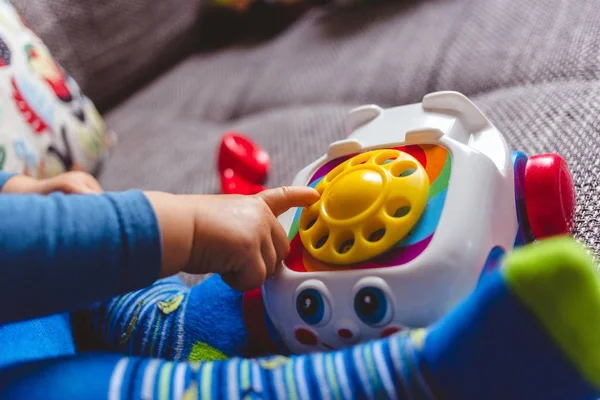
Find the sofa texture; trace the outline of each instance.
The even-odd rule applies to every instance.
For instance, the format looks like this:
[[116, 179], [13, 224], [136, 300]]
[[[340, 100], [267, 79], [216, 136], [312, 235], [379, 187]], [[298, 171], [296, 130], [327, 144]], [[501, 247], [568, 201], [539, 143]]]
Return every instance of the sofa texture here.
[[344, 136], [342, 125], [346, 112], [358, 104], [375, 103], [385, 107], [420, 102], [424, 94], [440, 90], [457, 90], [472, 98], [506, 136], [511, 147], [531, 153], [559, 151], [571, 165], [578, 197], [576, 235], [600, 255], [600, 6], [596, 0], [451, 0], [393, 1], [337, 7], [324, 7], [271, 11], [266, 6], [241, 17], [211, 12], [192, 0], [107, 0], [101, 3], [89, 0], [14, 0], [14, 4], [88, 94], [104, 109], [108, 125], [119, 135], [119, 143], [100, 176], [105, 189], [145, 188], [184, 193], [215, 193], [219, 189], [215, 166], [216, 146], [226, 130], [237, 130], [251, 135], [271, 153], [273, 164], [269, 185], [289, 184], [298, 170], [323, 153], [329, 143]]

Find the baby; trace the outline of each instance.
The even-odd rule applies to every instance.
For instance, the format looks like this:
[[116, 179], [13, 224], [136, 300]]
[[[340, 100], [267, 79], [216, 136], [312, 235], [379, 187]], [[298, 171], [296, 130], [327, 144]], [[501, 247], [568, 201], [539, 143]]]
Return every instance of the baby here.
[[[433, 327], [405, 332], [343, 350], [302, 356], [219, 360], [234, 355], [253, 356], [252, 345], [234, 337], [245, 337], [243, 326], [236, 325], [238, 305], [220, 301], [226, 291], [241, 292], [259, 287], [274, 271], [289, 251], [286, 234], [275, 217], [293, 207], [307, 206], [318, 200], [319, 194], [309, 187], [291, 187], [268, 190], [255, 196], [177, 195], [133, 190], [120, 193], [104, 193], [95, 178], [83, 173], [68, 173], [46, 181], [0, 173], [0, 256], [2, 272], [0, 285], [0, 399], [52, 399], [333, 398], [547, 398], [590, 399], [600, 395], [600, 353], [594, 339], [600, 327], [600, 281], [584, 250], [568, 239], [557, 239], [515, 252], [461, 306]], [[70, 315], [87, 329], [105, 352], [76, 354]], [[181, 271], [195, 274], [216, 273], [213, 283], [187, 288], [173, 276]], [[236, 346], [201, 346], [203, 334], [212, 343], [221, 339]], [[211, 308], [211, 316], [196, 311]]]

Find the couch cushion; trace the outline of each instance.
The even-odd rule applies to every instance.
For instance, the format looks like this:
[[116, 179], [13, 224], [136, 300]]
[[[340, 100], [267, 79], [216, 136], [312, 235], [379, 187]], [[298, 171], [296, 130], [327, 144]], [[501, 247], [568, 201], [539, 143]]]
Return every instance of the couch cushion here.
[[[305, 14], [277, 37], [263, 43], [240, 43], [216, 52], [194, 54], [168, 74], [163, 76], [130, 103], [131, 107], [162, 109], [165, 96], [175, 105], [168, 110], [174, 117], [197, 118], [218, 122], [232, 120], [245, 115], [295, 104], [376, 102], [382, 104], [401, 104], [419, 99], [426, 91], [429, 79], [436, 67], [437, 54], [441, 52], [453, 27], [453, 20], [460, 17], [459, 2], [412, 2], [408, 1], [336, 10], [314, 9]], [[419, 35], [423, 26], [436, 26], [435, 34]]]
[[240, 44], [215, 52], [197, 54], [178, 66], [175, 72], [160, 80], [142, 96], [135, 99], [135, 106], [160, 108], [165, 94], [177, 104], [177, 116], [223, 121], [264, 110], [295, 104], [373, 102], [390, 106], [418, 101], [426, 93], [438, 90], [455, 89], [469, 96], [498, 88], [563, 80], [593, 80], [600, 77], [600, 24], [600, 8], [594, 0], [510, 0], [506, 1], [486, 0], [419, 1], [415, 0], [335, 9], [317, 8], [307, 13], [274, 39], [261, 44]]
[[214, 52], [194, 55], [173, 69], [108, 116], [109, 123], [121, 133], [122, 141], [104, 175], [103, 182], [108, 188], [144, 187], [181, 192], [216, 192], [215, 150], [220, 136], [227, 129], [237, 129], [249, 133], [266, 147], [274, 158], [271, 185], [288, 184], [299, 169], [321, 154], [330, 142], [343, 136], [342, 123], [345, 110], [362, 103], [376, 103], [387, 106], [419, 102], [424, 94], [438, 90], [460, 90], [478, 103], [504, 134], [513, 148], [532, 153], [557, 151], [563, 154], [572, 167], [578, 194], [577, 235], [600, 252], [598, 236], [600, 207], [596, 199], [600, 192], [600, 120], [597, 100], [600, 96], [598, 56], [599, 39], [597, 22], [600, 9], [594, 1], [530, 0], [497, 1], [493, 0], [456, 0], [399, 2], [368, 7], [356, 6], [341, 10], [316, 9], [306, 14], [278, 37], [261, 45], [238, 45]]
[[[320, 106], [301, 106], [275, 110], [240, 119], [230, 123], [214, 123], [194, 119], [166, 118], [155, 112], [125, 108], [109, 116], [109, 122], [114, 128], [127, 133], [121, 139], [112, 157], [105, 167], [102, 176], [102, 184], [109, 189], [125, 189], [133, 187], [162, 190], [179, 193], [216, 193], [219, 189], [216, 167], [216, 153], [221, 135], [228, 129], [244, 132], [263, 145], [271, 156], [273, 165], [269, 181], [270, 185], [290, 183], [298, 169], [322, 154], [330, 143], [344, 136], [341, 126], [348, 107], [344, 105], [324, 105]], [[133, 132], [144, 132], [140, 136]]]

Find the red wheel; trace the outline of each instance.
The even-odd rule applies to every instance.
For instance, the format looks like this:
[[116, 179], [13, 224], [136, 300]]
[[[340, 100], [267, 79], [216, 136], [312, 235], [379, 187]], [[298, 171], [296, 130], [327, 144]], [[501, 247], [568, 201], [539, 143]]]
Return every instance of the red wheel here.
[[569, 169], [565, 160], [557, 154], [544, 154], [530, 157], [526, 165], [524, 181], [524, 196], [528, 219], [532, 232], [536, 238], [540, 239], [552, 236], [570, 233], [573, 227], [576, 201], [574, 187]]
[[220, 144], [218, 156], [218, 170], [222, 176], [227, 169], [233, 170], [235, 174], [252, 184], [260, 184], [266, 181], [267, 176], [270, 165], [270, 159], [268, 154], [264, 149], [247, 137], [239, 133], [229, 132], [223, 136]]

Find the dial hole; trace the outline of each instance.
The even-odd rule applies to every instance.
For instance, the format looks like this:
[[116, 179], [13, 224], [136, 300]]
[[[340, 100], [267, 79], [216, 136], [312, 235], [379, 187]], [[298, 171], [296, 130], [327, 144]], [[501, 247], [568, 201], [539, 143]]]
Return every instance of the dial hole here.
[[345, 233], [336, 235], [335, 245], [334, 247], [339, 254], [344, 254], [349, 252], [355, 244], [355, 240], [354, 236], [352, 232], [343, 232]]
[[371, 157], [372, 156], [367, 153], [363, 153], [362, 155], [358, 156], [357, 156], [350, 161], [350, 166], [354, 166], [367, 163]]
[[367, 239], [370, 242], [377, 242], [381, 240], [384, 236], [386, 232], [385, 228], [380, 228], [370, 233]]
[[380, 241], [384, 237], [386, 233], [386, 226], [383, 220], [378, 218], [374, 218], [369, 221], [363, 226], [362, 231], [362, 236], [363, 240], [373, 243]]
[[305, 228], [305, 230], [309, 230], [314, 226], [317, 221], [317, 218], [313, 218], [315, 219], [311, 219], [307, 224]]
[[411, 175], [417, 170], [413, 168], [410, 168], [405, 170], [399, 174], [399, 177], [406, 177]]
[[332, 182], [340, 173], [344, 170], [345, 166], [344, 164], [340, 164], [327, 174], [324, 179], [325, 182], [328, 183]]
[[400, 178], [407, 177], [414, 174], [415, 173], [417, 169], [415, 164], [411, 162], [401, 162], [392, 166], [390, 170], [393, 176], [396, 177]]
[[395, 218], [400, 218], [405, 216], [409, 214], [411, 209], [410, 206], [404, 206], [397, 208], [393, 215], [391, 215]]
[[314, 227], [318, 220], [319, 216], [318, 211], [318, 207], [313, 206], [304, 209], [301, 215], [299, 226], [301, 230], [307, 231]]
[[329, 237], [328, 233], [324, 235], [320, 236], [316, 242], [314, 244], [315, 249], [319, 249], [323, 247], [326, 243]]
[[375, 157], [374, 162], [379, 165], [382, 165], [387, 164], [396, 160], [398, 156], [398, 152], [394, 151], [386, 151], [379, 154]]
[[318, 222], [312, 228], [309, 234], [310, 239], [312, 247], [317, 250], [323, 248], [327, 244], [330, 234], [329, 230], [326, 225]]
[[344, 254], [350, 251], [354, 244], [354, 239], [348, 239], [342, 243], [338, 249], [338, 251], [340, 254]]
[[401, 218], [406, 216], [410, 213], [411, 209], [411, 205], [406, 199], [402, 198], [396, 198], [389, 201], [386, 205], [386, 213], [390, 216], [394, 218]]

